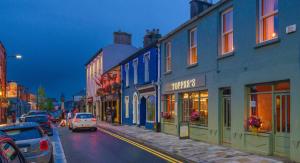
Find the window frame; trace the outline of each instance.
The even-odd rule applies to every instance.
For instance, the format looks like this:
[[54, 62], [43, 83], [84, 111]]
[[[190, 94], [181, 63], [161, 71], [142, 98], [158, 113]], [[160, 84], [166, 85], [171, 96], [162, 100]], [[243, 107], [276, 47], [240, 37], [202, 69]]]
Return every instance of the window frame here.
[[[229, 14], [227, 13], [232, 12], [233, 15], [234, 8], [232, 7], [231, 7], [225, 10], [221, 13], [221, 55], [219, 56], [226, 56], [226, 55], [231, 53], [234, 52], [234, 30], [233, 25], [234, 25], [233, 21], [234, 21], [232, 17], [232, 29], [226, 32], [224, 32], [224, 15]], [[225, 39], [224, 39], [226, 35], [230, 35], [232, 32], [233, 38], [233, 49], [230, 51], [226, 52], [224, 51]]]
[[[275, 10], [268, 14], [264, 15], [263, 14], [263, 1], [266, 1], [264, 0], [257, 0], [259, 1], [258, 6], [258, 11], [259, 9], [258, 14], [259, 14], [258, 17], [258, 43], [262, 43], [277, 39], [279, 34], [278, 32], [275, 38], [274, 36], [273, 38], [264, 40], [264, 29], [263, 31], [264, 27], [263, 22], [266, 18], [267, 19], [271, 17], [274, 17], [279, 15], [279, 9]], [[277, 1], [279, 7], [279, 0], [278, 2]], [[275, 26], [275, 21], [274, 23], [274, 28]]]
[[[196, 65], [198, 62], [198, 40], [197, 27], [195, 27], [189, 30], [189, 45], [188, 60], [188, 65]], [[192, 64], [192, 49], [195, 48], [196, 48], [196, 55], [197, 59], [195, 63], [194, 61]], [[192, 33], [195, 33], [196, 39], [195, 37], [195, 42], [196, 42], [194, 46], [192, 46]]]
[[[156, 120], [156, 102], [157, 100], [155, 95], [149, 95], [146, 99], [146, 122], [149, 123], [154, 123]], [[148, 105], [148, 99], [151, 97], [155, 98], [154, 99], [154, 108], [151, 109], [155, 109], [152, 111], [154, 111], [153, 120], [149, 120], [148, 117], [148, 110], [149, 112]]]
[[150, 52], [148, 52], [144, 54], [144, 82], [149, 82], [150, 80], [150, 70], [149, 72], [150, 68]]
[[172, 45], [170, 41], [166, 43], [165, 46], [165, 65], [166, 63], [165, 68], [165, 72], [169, 72], [172, 71], [172, 60], [171, 62], [172, 56], [172, 52], [171, 48], [172, 50]]
[[129, 87], [129, 63], [126, 63], [125, 66], [125, 86], [128, 87]]
[[134, 84], [138, 84], [138, 58], [135, 58], [133, 61], [134, 75]]

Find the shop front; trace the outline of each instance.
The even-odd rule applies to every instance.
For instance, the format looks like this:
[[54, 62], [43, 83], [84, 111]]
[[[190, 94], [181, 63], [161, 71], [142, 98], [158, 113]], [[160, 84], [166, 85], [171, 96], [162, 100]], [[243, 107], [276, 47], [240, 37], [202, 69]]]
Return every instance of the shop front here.
[[208, 134], [208, 91], [205, 85], [206, 81], [205, 75], [199, 75], [194, 78], [189, 78], [168, 83], [163, 86], [163, 92], [161, 106], [162, 104], [162, 131], [171, 134], [179, 136], [181, 138], [189, 138], [199, 140], [207, 140]]

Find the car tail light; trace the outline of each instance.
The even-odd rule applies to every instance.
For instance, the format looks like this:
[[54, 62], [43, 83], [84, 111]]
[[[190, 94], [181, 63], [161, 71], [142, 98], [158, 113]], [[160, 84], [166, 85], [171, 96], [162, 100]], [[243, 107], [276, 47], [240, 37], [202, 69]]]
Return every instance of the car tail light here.
[[40, 150], [43, 151], [47, 151], [49, 149], [49, 145], [47, 140], [41, 140], [40, 143]]
[[97, 121], [96, 118], [92, 118], [92, 121], [96, 122]]

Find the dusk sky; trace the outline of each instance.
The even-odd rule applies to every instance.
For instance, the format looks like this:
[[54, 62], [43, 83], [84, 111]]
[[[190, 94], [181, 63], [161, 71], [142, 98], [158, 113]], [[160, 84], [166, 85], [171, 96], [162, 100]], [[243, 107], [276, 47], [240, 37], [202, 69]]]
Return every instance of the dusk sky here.
[[0, 39], [3, 43], [9, 56], [19, 53], [23, 55], [23, 60], [8, 59], [8, 80], [14, 80], [28, 87], [32, 92], [36, 92], [39, 85], [45, 86], [48, 97], [59, 97], [62, 92], [68, 97], [84, 88], [85, 88], [85, 70], [84, 65], [95, 52], [102, 47], [112, 43], [112, 32], [119, 30], [125, 31], [133, 34], [133, 46], [142, 47], [142, 40], [146, 29], [159, 28], [163, 35], [189, 19], [189, 0], [84, 0], [0, 0]]

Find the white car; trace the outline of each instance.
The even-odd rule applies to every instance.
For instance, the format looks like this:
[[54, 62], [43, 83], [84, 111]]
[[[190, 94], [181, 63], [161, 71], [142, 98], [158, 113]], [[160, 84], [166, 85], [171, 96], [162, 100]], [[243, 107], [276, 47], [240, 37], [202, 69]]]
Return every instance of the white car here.
[[90, 113], [76, 113], [73, 119], [71, 119], [71, 124], [70, 128], [71, 128], [73, 132], [81, 129], [89, 129], [93, 131], [96, 131], [97, 129], [97, 121], [95, 117]]

